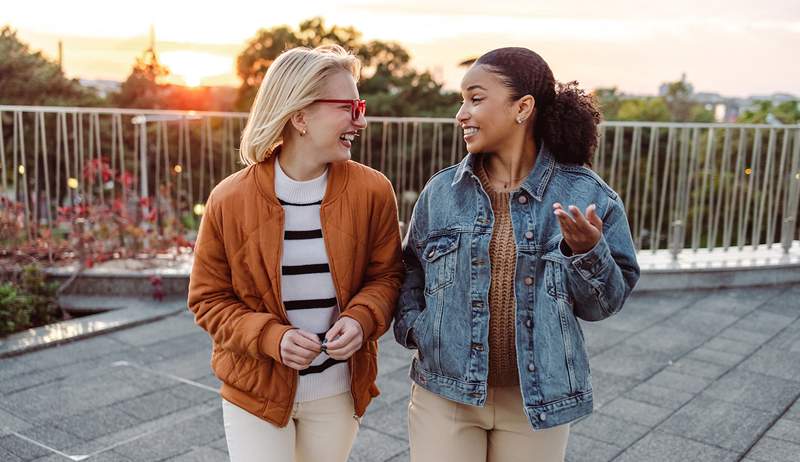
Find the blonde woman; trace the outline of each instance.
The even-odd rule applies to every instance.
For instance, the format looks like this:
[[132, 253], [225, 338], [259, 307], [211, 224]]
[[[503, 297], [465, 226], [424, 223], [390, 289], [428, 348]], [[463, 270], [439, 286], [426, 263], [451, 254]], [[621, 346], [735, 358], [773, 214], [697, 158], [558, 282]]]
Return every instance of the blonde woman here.
[[360, 100], [356, 85], [361, 63], [338, 45], [314, 49], [298, 48], [283, 53], [271, 65], [259, 89], [241, 140], [241, 157], [247, 167], [225, 179], [209, 194], [196, 245], [187, 303], [198, 323], [213, 339], [212, 370], [222, 382], [223, 416], [230, 461], [346, 461], [367, 405], [376, 396], [377, 340], [390, 326], [403, 272], [396, 201], [391, 184], [381, 173], [349, 160], [352, 141], [366, 125], [364, 100]]

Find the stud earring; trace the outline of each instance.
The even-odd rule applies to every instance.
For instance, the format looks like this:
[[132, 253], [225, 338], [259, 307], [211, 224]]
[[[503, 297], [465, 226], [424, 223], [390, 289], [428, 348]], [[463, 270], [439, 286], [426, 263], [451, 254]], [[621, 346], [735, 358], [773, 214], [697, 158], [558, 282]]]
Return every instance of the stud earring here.
[[306, 129], [302, 129], [302, 131], [300, 133], [301, 136], [305, 136], [307, 132]]

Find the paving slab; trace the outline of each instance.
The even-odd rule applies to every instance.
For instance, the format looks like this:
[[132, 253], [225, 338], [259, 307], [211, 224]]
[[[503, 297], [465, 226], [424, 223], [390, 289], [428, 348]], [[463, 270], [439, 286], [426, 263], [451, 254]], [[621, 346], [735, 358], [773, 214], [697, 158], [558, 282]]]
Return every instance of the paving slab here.
[[[595, 414], [573, 425], [567, 451], [567, 461], [786, 461], [796, 454], [800, 445], [800, 310], [783, 306], [800, 297], [800, 285], [747, 289], [699, 290], [663, 293], [635, 292], [621, 313], [600, 323], [581, 323], [587, 340], [595, 398]], [[89, 455], [87, 461], [223, 461], [228, 455], [220, 409], [219, 382], [209, 368], [211, 340], [194, 322], [192, 314], [186, 310], [151, 322], [0, 360], [0, 460], [49, 462], [66, 461], [65, 455]], [[396, 345], [390, 332], [380, 339], [378, 386], [382, 392], [364, 416], [350, 461], [408, 462], [407, 404], [410, 386], [408, 369], [413, 352]]]

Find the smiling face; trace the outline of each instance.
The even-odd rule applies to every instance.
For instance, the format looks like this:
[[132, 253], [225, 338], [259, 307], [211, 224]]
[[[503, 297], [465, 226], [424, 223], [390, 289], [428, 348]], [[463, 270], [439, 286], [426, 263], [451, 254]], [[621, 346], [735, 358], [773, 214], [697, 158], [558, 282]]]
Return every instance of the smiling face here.
[[520, 110], [511, 98], [511, 93], [498, 74], [488, 71], [484, 65], [475, 65], [467, 72], [462, 80], [461, 89], [463, 101], [456, 117], [464, 132], [464, 138], [469, 153], [489, 153], [499, 151], [507, 143], [516, 127], [516, 119]]
[[[353, 141], [360, 131], [366, 127], [366, 120], [364, 114], [360, 114], [356, 120], [352, 120], [352, 105], [347, 103], [328, 103], [316, 102], [304, 109], [304, 117], [307, 133], [303, 138], [303, 142], [308, 143], [304, 152], [310, 152], [317, 156], [320, 163], [326, 163], [351, 159], [350, 151]], [[351, 74], [343, 70], [332, 75], [326, 83], [321, 99], [358, 99], [359, 95], [354, 78]]]

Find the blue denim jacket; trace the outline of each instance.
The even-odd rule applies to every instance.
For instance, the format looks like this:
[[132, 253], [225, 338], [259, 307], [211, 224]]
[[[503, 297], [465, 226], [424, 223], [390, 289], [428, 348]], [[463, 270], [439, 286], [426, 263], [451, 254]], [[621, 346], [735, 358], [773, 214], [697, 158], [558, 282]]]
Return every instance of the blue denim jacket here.
[[[541, 147], [533, 169], [518, 191], [511, 193], [510, 212], [516, 246], [516, 264], [514, 277], [517, 363], [525, 411], [534, 430], [568, 423], [593, 412], [591, 377], [583, 333], [577, 317], [587, 321], [600, 321], [618, 312], [639, 279], [639, 269], [629, 227], [621, 198], [597, 174], [585, 167], [558, 163], [545, 147]], [[489, 247], [494, 219], [490, 201], [473, 170], [481, 155], [469, 154], [461, 162], [434, 175], [422, 192], [415, 207], [403, 246], [406, 275], [395, 316], [394, 335], [399, 344], [418, 351], [411, 364], [410, 377], [420, 386], [443, 397], [464, 404], [483, 406], [487, 397], [490, 269]], [[603, 223], [603, 236], [591, 251], [574, 255], [563, 240], [552, 204], [576, 205], [583, 211], [593, 202]]]

